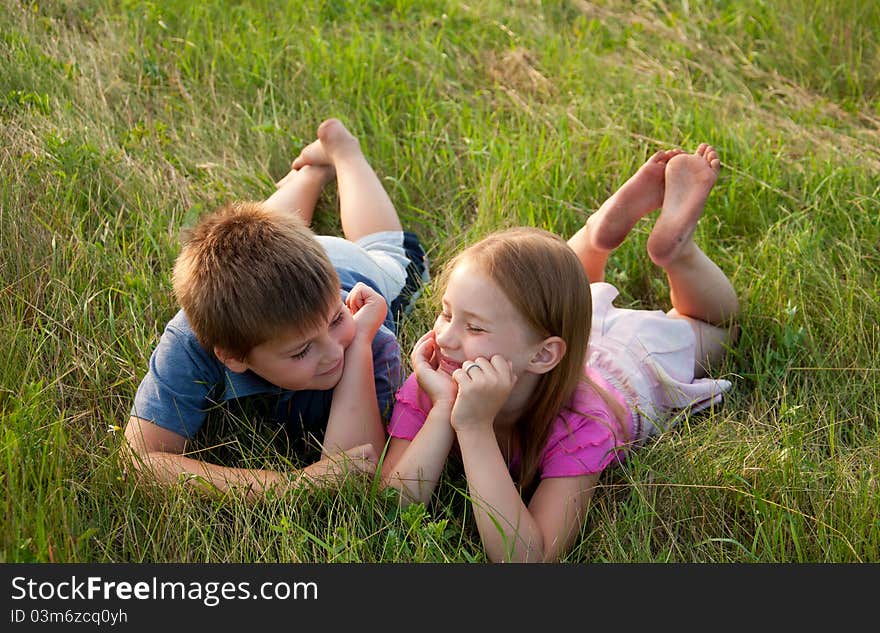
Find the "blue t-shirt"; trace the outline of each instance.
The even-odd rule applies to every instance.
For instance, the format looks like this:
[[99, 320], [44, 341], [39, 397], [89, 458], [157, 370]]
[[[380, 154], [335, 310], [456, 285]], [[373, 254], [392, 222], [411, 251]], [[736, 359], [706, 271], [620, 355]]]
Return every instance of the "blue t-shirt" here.
[[[180, 310], [167, 325], [150, 359], [149, 368], [137, 391], [131, 415], [154, 423], [189, 439], [193, 438], [203, 425], [209, 412], [217, 406], [238, 406], [247, 398], [260, 396], [272, 403], [269, 414], [272, 420], [283, 424], [290, 438], [297, 441], [309, 434], [321, 439], [328, 421], [333, 390], [309, 390], [291, 391], [272, 384], [249, 370], [242, 373], [232, 372], [198, 341], [184, 312]], [[389, 312], [384, 323], [377, 332], [372, 344], [376, 393], [381, 415], [386, 421], [390, 417], [394, 395], [403, 380], [400, 351], [394, 332], [395, 324]], [[340, 278], [343, 300], [358, 280], [378, 291], [373, 281], [354, 271], [337, 269]]]

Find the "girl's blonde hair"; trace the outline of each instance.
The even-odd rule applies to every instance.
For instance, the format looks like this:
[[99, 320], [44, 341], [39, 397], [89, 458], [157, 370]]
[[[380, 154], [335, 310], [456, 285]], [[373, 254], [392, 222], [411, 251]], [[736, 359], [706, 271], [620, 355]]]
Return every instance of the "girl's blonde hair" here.
[[566, 353], [556, 367], [541, 376], [536, 388], [524, 410], [529, 418], [517, 420], [515, 431], [518, 437], [521, 456], [519, 483], [521, 490], [529, 489], [534, 479], [554, 420], [571, 398], [580, 380], [587, 380], [583, 370], [590, 332], [592, 309], [589, 283], [579, 259], [563, 239], [542, 229], [524, 227], [505, 230], [494, 233], [463, 251], [449, 262], [440, 278], [441, 288], [445, 288], [449, 275], [456, 265], [464, 261], [474, 264], [500, 288], [529, 325], [541, 337], [558, 336], [566, 342]]

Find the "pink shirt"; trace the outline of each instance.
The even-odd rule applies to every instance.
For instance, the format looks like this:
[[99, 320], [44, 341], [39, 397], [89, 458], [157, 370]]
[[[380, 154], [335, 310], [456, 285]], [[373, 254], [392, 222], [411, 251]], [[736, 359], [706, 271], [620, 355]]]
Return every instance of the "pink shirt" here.
[[[613, 460], [623, 458], [624, 454], [620, 447], [623, 442], [615, 415], [600, 395], [583, 380], [578, 386], [568, 406], [561, 411], [553, 422], [545, 450], [539, 468], [540, 478], [577, 476], [602, 472]], [[412, 440], [421, 428], [431, 408], [430, 398], [418, 387], [416, 377], [412, 373], [398, 391], [394, 408], [388, 428], [389, 434], [393, 437]], [[611, 385], [592, 367], [586, 367], [585, 374], [596, 384], [612, 396], [625, 410], [627, 427], [632, 430], [632, 414], [622, 394]]]

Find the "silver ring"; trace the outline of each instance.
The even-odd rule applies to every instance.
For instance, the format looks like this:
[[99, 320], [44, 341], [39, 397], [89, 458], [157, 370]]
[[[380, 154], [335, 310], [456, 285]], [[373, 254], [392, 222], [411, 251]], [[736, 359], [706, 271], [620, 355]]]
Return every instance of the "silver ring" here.
[[474, 362], [472, 362], [465, 370], [466, 374], [470, 377], [470, 370], [474, 368], [480, 368], [478, 364]]

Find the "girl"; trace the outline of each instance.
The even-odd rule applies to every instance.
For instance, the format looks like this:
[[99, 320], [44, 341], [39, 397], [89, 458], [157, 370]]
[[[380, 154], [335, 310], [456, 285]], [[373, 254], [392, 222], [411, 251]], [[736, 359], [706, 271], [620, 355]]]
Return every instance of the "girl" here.
[[[490, 561], [555, 561], [565, 554], [577, 538], [589, 499], [603, 469], [675, 419], [677, 409], [698, 410], [718, 401], [730, 382], [705, 378], [705, 368], [719, 361], [733, 331], [729, 324], [738, 311], [737, 297], [728, 278], [693, 242], [693, 233], [721, 165], [714, 148], [702, 144], [693, 155], [677, 151], [658, 152], [597, 211], [568, 243], [540, 229], [518, 228], [493, 234], [453, 258], [443, 275], [442, 309], [433, 328], [418, 341], [411, 355], [413, 373], [400, 390], [389, 427], [391, 440], [383, 466], [383, 479], [413, 501], [428, 503], [454, 442], [460, 450], [479, 532]], [[646, 244], [650, 258], [667, 272], [673, 309], [668, 312], [615, 309], [616, 288], [602, 281], [609, 252], [620, 244], [638, 220], [662, 205], [662, 210]]]

